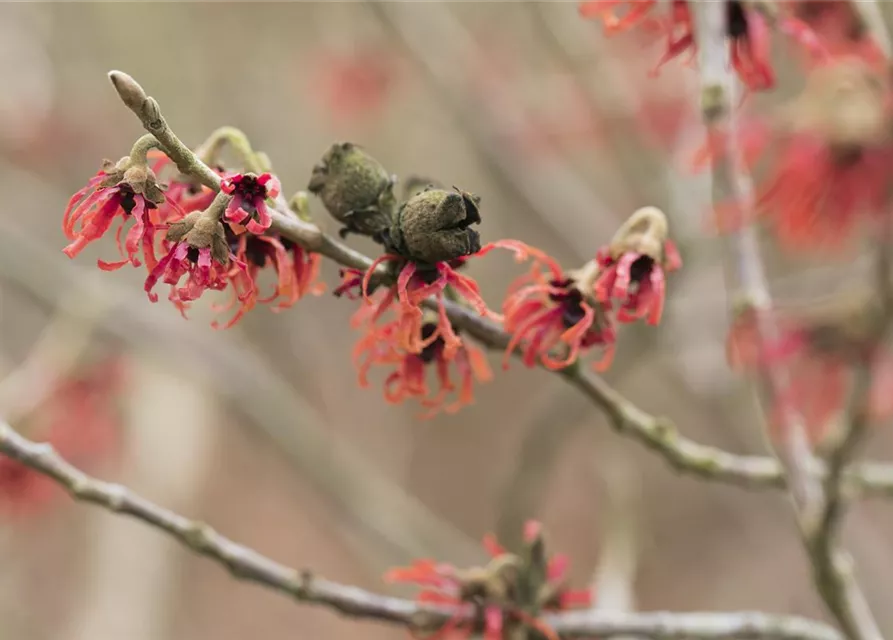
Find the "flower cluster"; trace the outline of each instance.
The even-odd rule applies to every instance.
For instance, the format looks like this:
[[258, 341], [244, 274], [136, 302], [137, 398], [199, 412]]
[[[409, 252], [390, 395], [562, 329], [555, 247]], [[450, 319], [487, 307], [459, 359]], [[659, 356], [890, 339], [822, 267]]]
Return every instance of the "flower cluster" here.
[[[612, 361], [619, 323], [637, 322], [660, 323], [665, 296], [666, 274], [682, 266], [663, 213], [652, 206], [637, 210], [585, 268], [565, 272], [557, 261], [540, 250], [513, 239], [482, 244], [475, 226], [481, 224], [480, 197], [418, 176], [407, 180], [400, 198], [395, 193], [396, 178], [360, 146], [348, 142], [332, 144], [312, 170], [307, 189], [343, 227], [340, 235], [362, 234], [382, 247], [381, 255], [362, 269], [346, 268], [334, 295], [362, 302], [351, 323], [363, 332], [352, 353], [361, 387], [369, 386], [373, 369], [385, 369], [384, 398], [394, 404], [418, 400], [425, 417], [454, 412], [474, 402], [474, 383], [488, 382], [493, 376], [486, 355], [470, 338], [477, 337], [494, 346], [491, 336], [501, 328], [506, 359], [520, 351], [524, 365], [560, 370], [570, 366], [593, 347], [602, 351], [594, 366], [603, 371]], [[169, 285], [168, 300], [185, 316], [191, 304], [210, 290], [224, 292], [229, 297], [213, 308], [221, 314], [212, 326], [230, 328], [261, 301], [277, 311], [287, 308], [307, 294], [319, 294], [320, 255], [306, 251], [289, 230], [306, 224], [311, 236], [320, 232], [310, 224], [306, 193], [297, 195], [292, 204], [300, 219], [275, 226], [271, 203], [278, 201], [282, 186], [272, 173], [234, 173], [210, 161], [228, 139], [249, 166], [266, 166], [238, 131], [222, 127], [184, 165], [205, 161], [210, 165], [192, 175], [180, 174], [152, 135], [141, 138], [128, 156], [104, 169], [73, 197], [64, 217], [64, 228], [72, 242], [64, 251], [72, 257], [108, 230], [114, 217], [120, 217], [119, 240], [128, 219], [135, 220], [121, 249], [123, 262], [99, 264], [108, 270], [129, 263], [147, 268], [144, 288], [151, 302], [159, 300], [158, 285]], [[530, 262], [530, 270], [511, 285], [499, 314], [488, 307], [476, 280], [462, 272], [468, 264], [496, 249], [510, 250], [518, 262]], [[258, 283], [263, 270], [275, 271], [275, 286], [268, 296], [260, 296]]]
[[[352, 325], [365, 331], [353, 351], [361, 386], [369, 386], [368, 373], [373, 366], [384, 366], [392, 370], [385, 380], [384, 393], [388, 402], [401, 403], [410, 398], [418, 399], [425, 410], [423, 417], [431, 417], [441, 410], [451, 413], [473, 402], [473, 381], [487, 382], [492, 375], [484, 354], [476, 347], [460, 337], [458, 329], [448, 317], [444, 299], [455, 299], [482, 316], [491, 316], [476, 282], [459, 271], [471, 256], [481, 252], [479, 236], [470, 226], [480, 222], [479, 198], [466, 192], [429, 187], [415, 191], [391, 215], [377, 205], [365, 218], [340, 216], [343, 197], [339, 191], [320, 186], [317, 191], [330, 195], [324, 202], [336, 218], [352, 221], [352, 232], [368, 234], [381, 241], [387, 251], [364, 271], [350, 269], [342, 271], [342, 282], [334, 294], [352, 299], [362, 298], [365, 304], [353, 317]], [[389, 274], [394, 284], [375, 291], [379, 269]], [[368, 181], [373, 200], [380, 204], [381, 181]], [[436, 391], [428, 385], [428, 364], [433, 364], [438, 384]], [[383, 175], [372, 158], [364, 153], [361, 157]], [[327, 179], [333, 181], [331, 154], [330, 150]], [[460, 379], [458, 389], [450, 376], [454, 369]], [[357, 167], [353, 172], [368, 175], [373, 172]], [[435, 303], [431, 309], [423, 307], [430, 298]], [[447, 401], [454, 391], [458, 397], [452, 402]], [[338, 149], [340, 155], [346, 148], [342, 144]], [[356, 153], [353, 146], [345, 150]]]
[[540, 524], [531, 520], [525, 525], [523, 539], [524, 548], [520, 554], [511, 553], [501, 546], [492, 535], [484, 538], [484, 546], [492, 559], [487, 566], [464, 569], [427, 559], [415, 561], [410, 567], [392, 569], [385, 576], [385, 581], [415, 584], [422, 588], [417, 599], [423, 603], [455, 607], [455, 615], [437, 631], [439, 636], [452, 631], [466, 638], [479, 633], [489, 640], [513, 637], [512, 630], [534, 630], [548, 638], [555, 639], [558, 635], [539, 618], [541, 612], [584, 608], [591, 605], [592, 595], [589, 590], [571, 590], [566, 587], [567, 556], [548, 556]]
[[[117, 163], [106, 162], [98, 174], [73, 196], [65, 212], [62, 228], [71, 242], [63, 251], [72, 258], [108, 231], [116, 218], [122, 219], [116, 235], [122, 260], [118, 262], [99, 261], [99, 267], [105, 270], [117, 269], [129, 263], [136, 267], [146, 266], [145, 290], [152, 302], [159, 300], [154, 290], [160, 281], [170, 286], [169, 301], [183, 313], [208, 290], [230, 292], [230, 302], [214, 308], [230, 317], [213, 323], [215, 327], [231, 327], [259, 302], [271, 304], [274, 311], [289, 307], [307, 293], [318, 294], [322, 290], [316, 281], [321, 258], [271, 230], [272, 218], [267, 202], [280, 196], [279, 180], [269, 172], [259, 175], [215, 169], [221, 180], [219, 194], [189, 176], [173, 174], [165, 185], [156, 177], [173, 166], [167, 155], [148, 152], [141, 141], [130, 155]], [[260, 271], [269, 266], [275, 273], [275, 285], [271, 295], [260, 297], [258, 282]], [[122, 245], [123, 227], [129, 219], [134, 221]]]
[[668, 224], [664, 213], [653, 207], [645, 207], [636, 211], [618, 231], [609, 245], [599, 250], [594, 261], [578, 271], [564, 272], [554, 259], [531, 247], [516, 252], [520, 259], [532, 258], [532, 269], [513, 283], [503, 305], [504, 327], [512, 336], [505, 359], [519, 346], [524, 364], [530, 366], [540, 363], [547, 368], [558, 370], [573, 364], [581, 353], [595, 347], [601, 348], [603, 354], [595, 363], [596, 370], [603, 371], [612, 363], [616, 338], [615, 322], [628, 323], [644, 319], [651, 325], [657, 325], [661, 319], [666, 290], [666, 274], [681, 268], [681, 259], [673, 241], [668, 238]]

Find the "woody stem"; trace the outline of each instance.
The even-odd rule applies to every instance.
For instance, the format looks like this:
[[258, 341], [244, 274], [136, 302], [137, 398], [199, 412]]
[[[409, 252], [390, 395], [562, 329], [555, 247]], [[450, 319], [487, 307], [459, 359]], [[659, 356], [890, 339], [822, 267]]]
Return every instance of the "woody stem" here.
[[202, 214], [205, 217], [218, 221], [222, 220], [227, 206], [233, 197], [221, 191], [217, 193], [213, 201]]
[[[558, 373], [606, 413], [614, 430], [655, 452], [675, 470], [705, 479], [751, 488], [785, 488], [788, 480], [777, 460], [768, 457], [737, 455], [687, 439], [669, 420], [645, 412], [619, 393], [586, 367], [575, 367]], [[122, 100], [138, 117], [146, 129], [154, 134], [182, 173], [192, 176], [214, 191], [220, 191], [221, 178], [206, 165], [177, 137], [164, 120], [157, 102], [148, 96], [133, 78], [119, 71], [111, 71], [109, 77]], [[275, 200], [271, 230], [294, 242], [308, 251], [318, 253], [345, 267], [366, 271], [374, 263], [369, 257], [345, 245], [322, 231], [317, 225], [293, 215], [284, 197]], [[443, 303], [453, 324], [489, 348], [504, 350], [511, 339], [499, 325], [458, 304], [445, 299]], [[893, 465], [867, 463], [844, 474], [865, 494], [893, 497]], [[379, 265], [374, 277], [384, 283], [393, 282], [393, 275], [387, 266]], [[437, 301], [429, 298], [423, 306], [436, 309]]]
[[208, 165], [213, 165], [217, 163], [218, 156], [227, 145], [236, 152], [245, 169], [256, 174], [264, 173], [267, 169], [260, 160], [258, 154], [254, 151], [246, 134], [239, 129], [231, 126], [224, 126], [213, 131], [206, 141], [196, 149], [195, 154], [201, 161]]
[[147, 155], [150, 150], [155, 149], [163, 149], [163, 147], [154, 135], [150, 134], [145, 134], [138, 139], [133, 145], [129, 155], [132, 165], [146, 166], [148, 162]]

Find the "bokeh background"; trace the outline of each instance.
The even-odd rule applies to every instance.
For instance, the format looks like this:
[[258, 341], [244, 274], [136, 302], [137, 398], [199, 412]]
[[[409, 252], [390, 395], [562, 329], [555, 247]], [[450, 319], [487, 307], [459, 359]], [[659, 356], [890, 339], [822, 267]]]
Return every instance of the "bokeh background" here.
[[[704, 134], [698, 123], [696, 73], [678, 60], [650, 78], [660, 45], [636, 33], [606, 41], [597, 26], [579, 19], [574, 3], [82, 3], [0, 4], [0, 414], [38, 440], [50, 428], [68, 432], [75, 461], [292, 566], [307, 567], [334, 580], [383, 591], [382, 571], [425, 555], [465, 565], [485, 560], [479, 539], [490, 530], [514, 546], [526, 518], [543, 520], [553, 549], [572, 554], [574, 583], [596, 585], [598, 606], [617, 609], [726, 610], [756, 609], [823, 616], [784, 496], [710, 484], [676, 475], [665, 463], [612, 432], [602, 414], [554, 376], [515, 365], [503, 374], [494, 354], [495, 382], [477, 388], [477, 403], [456, 415], [419, 423], [415, 406], [389, 406], [376, 387], [360, 390], [351, 361], [353, 304], [324, 294], [277, 315], [260, 306], [230, 331], [210, 329], [211, 310], [198, 306], [188, 322], [167, 304], [149, 304], [136, 271], [99, 273], [93, 259], [115, 255], [111, 240], [71, 262], [62, 253], [61, 215], [69, 196], [94, 174], [101, 159], [123, 156], [143, 130], [111, 90], [105, 72], [117, 68], [132, 74], [159, 102], [175, 132], [193, 146], [223, 123], [239, 127], [270, 157], [288, 195], [305, 187], [313, 165], [333, 140], [360, 142], [396, 175], [425, 174], [483, 196], [484, 239], [512, 237], [540, 246], [572, 268], [591, 258], [625, 217], [640, 205], [656, 204], [667, 212], [687, 265], [671, 279], [667, 313], [660, 330], [624, 329], [609, 381], [651, 412], [671, 416], [687, 436], [743, 453], [765, 451], [758, 410], [745, 381], [727, 370], [723, 342], [728, 323], [722, 242], [706, 229], [708, 185], [687, 167]], [[6, 491], [0, 514], [0, 638], [31, 640], [344, 637], [397, 638], [406, 631], [343, 618], [240, 582], [144, 526], [80, 505], [51, 489], [36, 502]], [[854, 509], [845, 532], [883, 629], [893, 632], [893, 610], [884, 606], [893, 585], [890, 506], [870, 502]], [[859, 261], [795, 263], [772, 256], [773, 285], [781, 297], [806, 297], [857, 281]], [[518, 270], [508, 258], [495, 255], [471, 267], [494, 306]], [[781, 64], [782, 89], [750, 106], [763, 110], [796, 90], [799, 80]], [[876, 458], [893, 453], [889, 433], [878, 430], [870, 450]], [[71, 393], [66, 379], [83, 379], [91, 393]], [[331, 290], [338, 268], [327, 263], [323, 274]], [[321, 206], [312, 201], [313, 213], [334, 231]], [[84, 426], [101, 418], [108, 429]]]

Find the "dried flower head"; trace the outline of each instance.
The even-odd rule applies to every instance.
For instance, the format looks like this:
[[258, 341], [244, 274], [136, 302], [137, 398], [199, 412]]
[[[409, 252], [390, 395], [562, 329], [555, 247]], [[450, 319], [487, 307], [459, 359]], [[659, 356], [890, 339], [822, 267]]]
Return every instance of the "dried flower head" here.
[[480, 198], [469, 193], [456, 189], [452, 191], [429, 187], [417, 193], [400, 207], [385, 239], [385, 244], [389, 251], [419, 263], [434, 264], [470, 255], [479, 251], [481, 247], [479, 234], [469, 226], [481, 223], [479, 208]]
[[330, 214], [345, 226], [341, 231], [342, 238], [350, 233], [357, 233], [376, 238], [390, 227], [396, 203], [393, 191], [396, 179], [388, 173], [380, 163], [359, 146], [349, 142], [333, 144], [324, 155], [320, 163], [313, 168], [308, 190], [319, 197]]
[[681, 268], [681, 258], [674, 244], [668, 237], [669, 229], [665, 213], [654, 207], [645, 207], [636, 211], [617, 232], [608, 247], [599, 250], [597, 257], [598, 273], [594, 286], [596, 299], [610, 307], [615, 300], [621, 304], [616, 318], [622, 322], [631, 322], [646, 317], [649, 324], [656, 325], [660, 322], [664, 305], [666, 286], [666, 274]]

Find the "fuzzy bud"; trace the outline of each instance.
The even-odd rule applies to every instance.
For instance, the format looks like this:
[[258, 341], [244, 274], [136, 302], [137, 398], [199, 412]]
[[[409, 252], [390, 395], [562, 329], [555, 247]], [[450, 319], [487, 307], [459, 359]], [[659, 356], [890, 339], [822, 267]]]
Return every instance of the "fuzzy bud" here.
[[481, 219], [478, 207], [480, 200], [477, 196], [459, 190], [451, 191], [430, 188], [417, 194], [401, 206], [385, 241], [388, 249], [416, 262], [431, 264], [453, 260], [479, 251], [481, 247], [479, 233], [469, 228], [473, 224], [479, 224]]
[[341, 232], [342, 237], [350, 233], [360, 233], [374, 238], [389, 228], [396, 205], [393, 189], [396, 179], [388, 173], [382, 165], [360, 147], [351, 143], [336, 143], [330, 147], [321, 160], [313, 169], [307, 190], [319, 197], [330, 214], [345, 225]]
[[165, 201], [164, 193], [158, 184], [155, 173], [145, 164], [133, 161], [130, 156], [124, 156], [116, 163], [105, 159], [102, 164], [102, 170], [107, 176], [99, 185], [105, 188], [125, 184], [135, 193], [144, 196], [146, 200], [157, 205]]
[[171, 225], [166, 236], [170, 242], [185, 242], [197, 249], [210, 248], [212, 257], [220, 264], [226, 265], [229, 260], [229, 248], [226, 238], [223, 224], [216, 215], [207, 211], [200, 212], [196, 211], [189, 214], [182, 220]]

